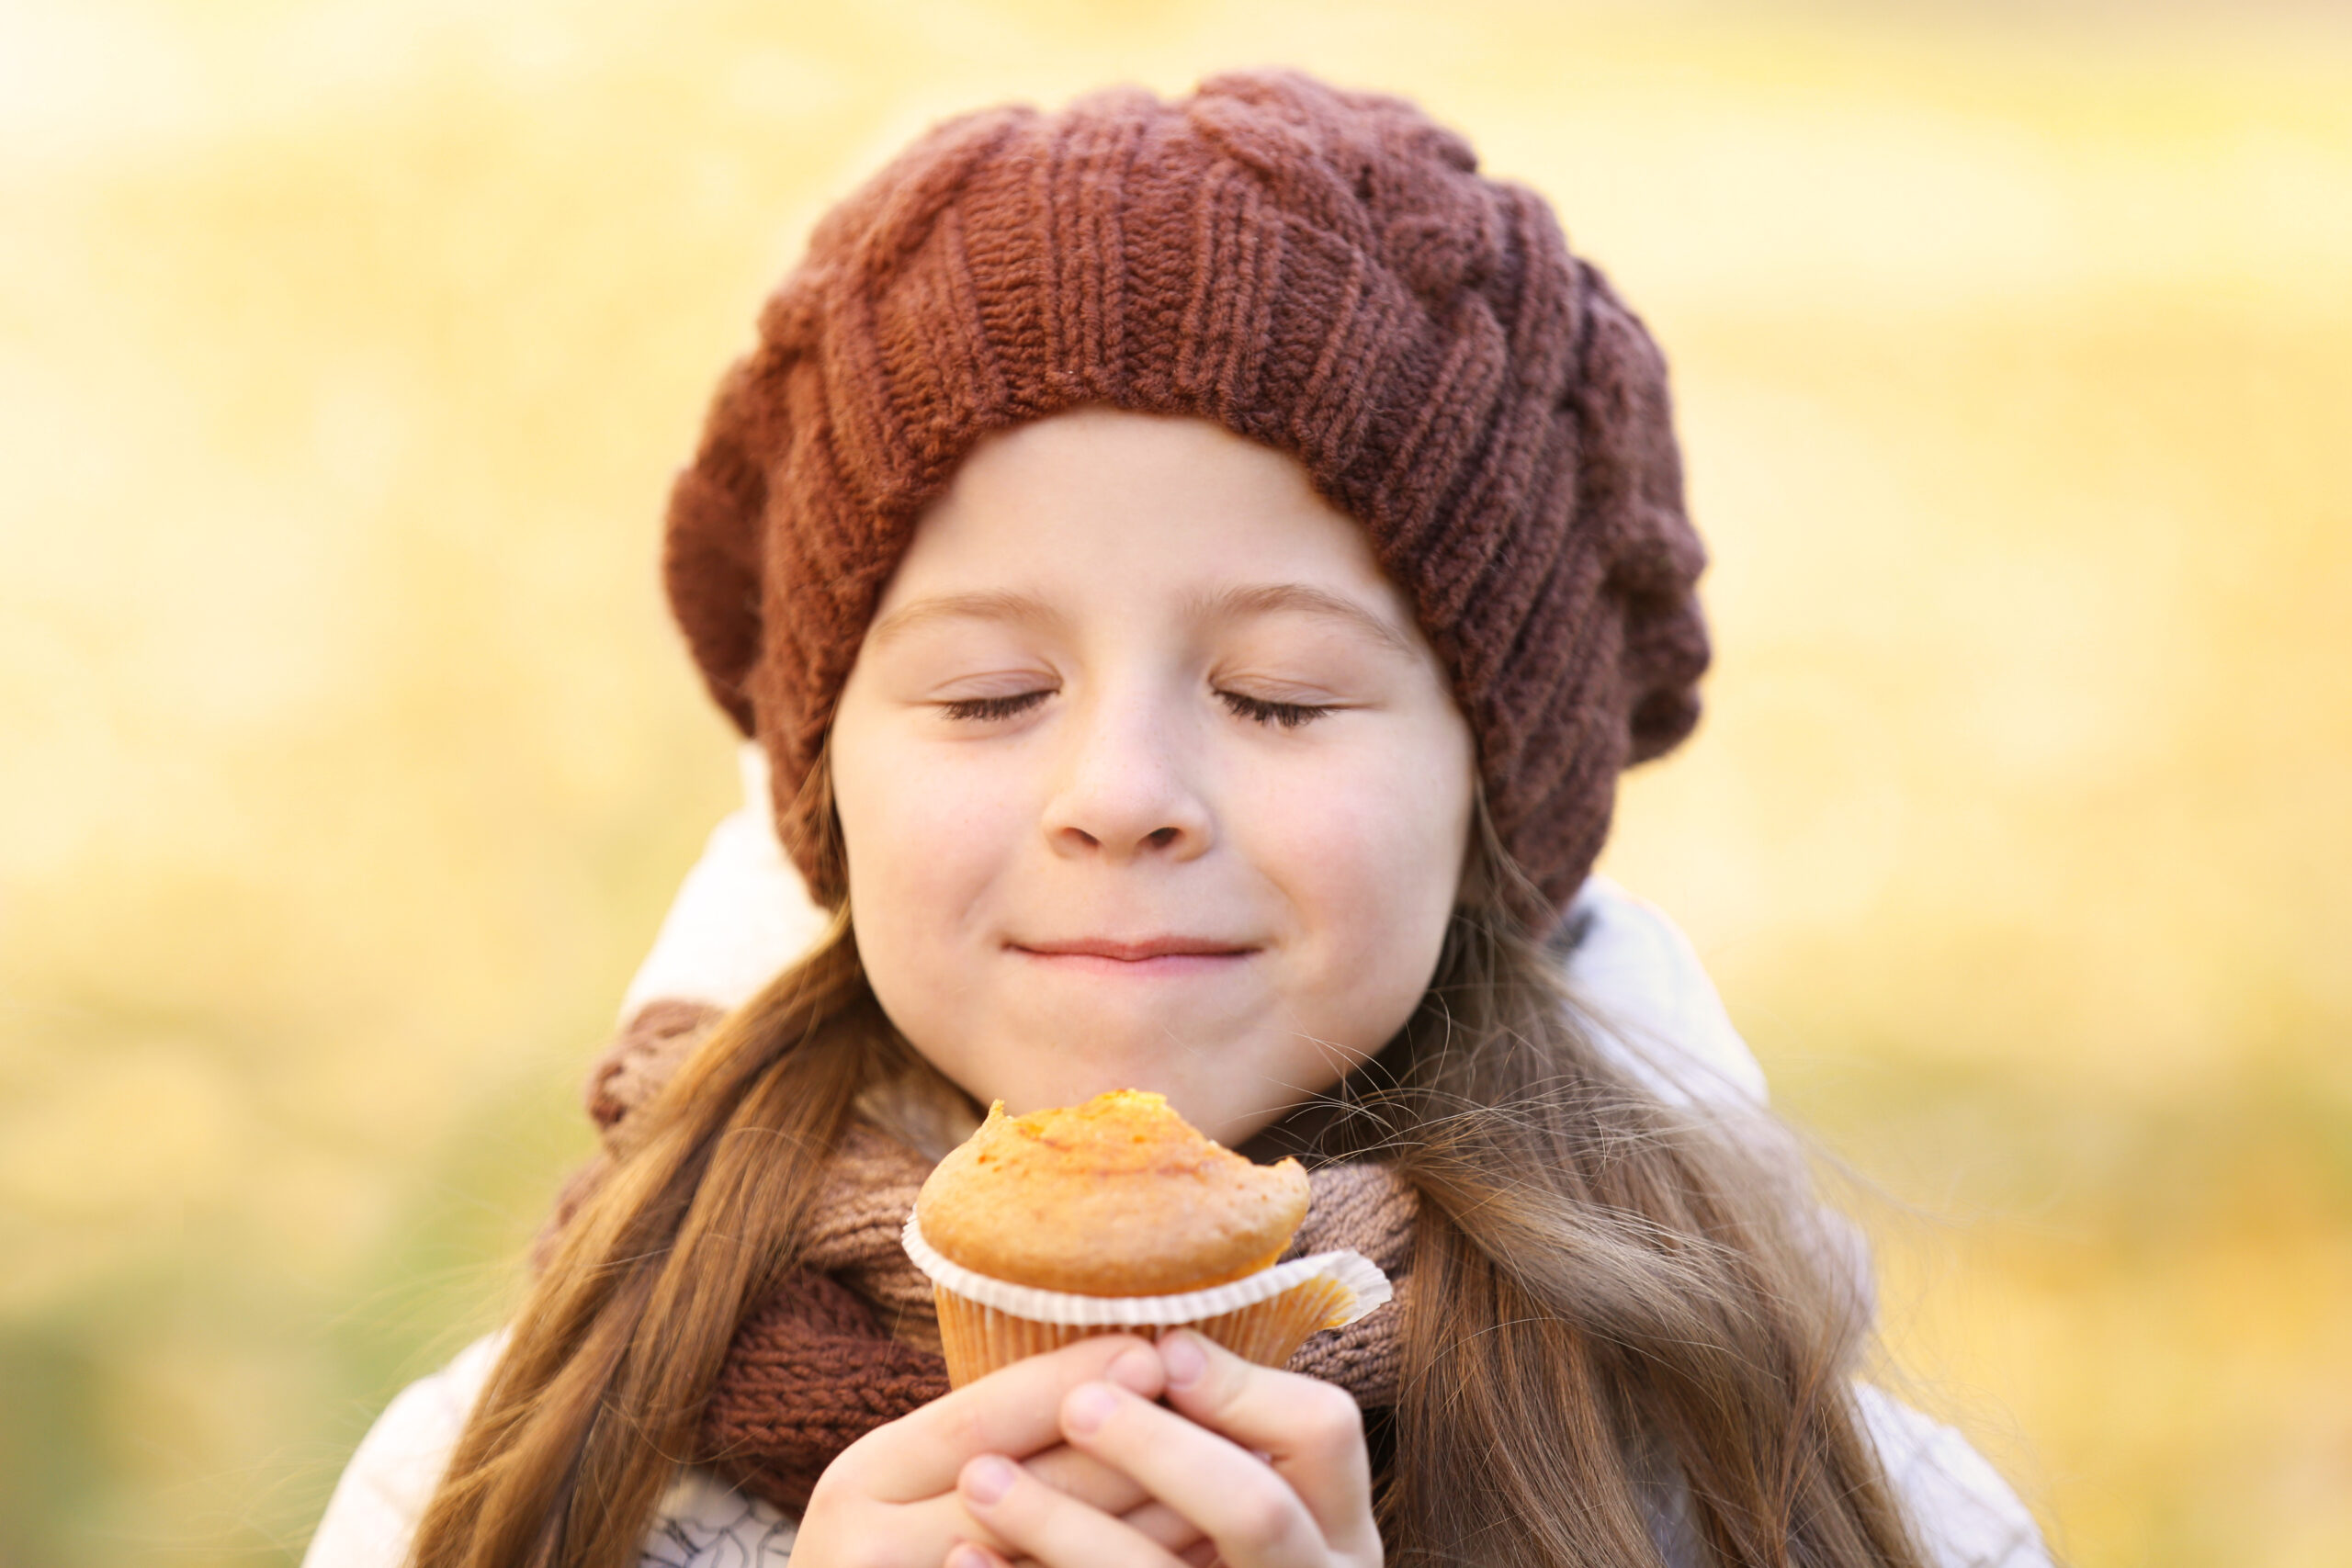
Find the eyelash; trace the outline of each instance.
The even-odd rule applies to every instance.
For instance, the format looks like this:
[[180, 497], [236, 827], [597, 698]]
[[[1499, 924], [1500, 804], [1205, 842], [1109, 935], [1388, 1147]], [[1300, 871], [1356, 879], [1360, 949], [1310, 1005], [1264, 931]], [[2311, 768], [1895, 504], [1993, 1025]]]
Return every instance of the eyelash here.
[[[1276, 725], [1284, 729], [1295, 729], [1332, 711], [1325, 706], [1269, 701], [1221, 691], [1217, 694], [1237, 716], [1264, 725]], [[954, 700], [943, 705], [945, 716], [956, 721], [987, 721], [1009, 718], [1034, 706], [1051, 694], [1043, 690], [1008, 695]]]
[[1017, 694], [954, 700], [943, 705], [945, 716], [952, 720], [977, 721], [1001, 719], [1010, 717], [1035, 705], [1050, 694], [1044, 691], [1033, 691]]
[[1267, 701], [1230, 692], [1219, 692], [1218, 695], [1236, 715], [1261, 724], [1277, 724], [1283, 729], [1294, 729], [1329, 712], [1329, 708], [1309, 705]]

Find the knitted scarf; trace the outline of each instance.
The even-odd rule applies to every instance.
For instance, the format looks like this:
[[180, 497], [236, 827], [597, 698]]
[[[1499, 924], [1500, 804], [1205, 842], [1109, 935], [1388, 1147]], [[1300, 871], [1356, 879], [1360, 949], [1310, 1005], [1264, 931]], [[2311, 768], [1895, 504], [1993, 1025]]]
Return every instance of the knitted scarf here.
[[[858, 1437], [948, 1392], [931, 1286], [899, 1245], [901, 1228], [932, 1163], [899, 1139], [862, 1119], [852, 1122], [830, 1160], [812, 1214], [801, 1267], [775, 1292], [752, 1304], [739, 1326], [706, 1410], [697, 1459], [735, 1485], [797, 1517], [824, 1468]], [[1355, 1162], [1312, 1171], [1309, 1215], [1285, 1256], [1352, 1248], [1377, 1263], [1397, 1284], [1399, 1300], [1352, 1325], [1312, 1337], [1293, 1359], [1290, 1369], [1342, 1385], [1368, 1410], [1388, 1407], [1396, 1398], [1399, 1352], [1396, 1330], [1412, 1287], [1408, 1270], [1416, 1207], [1410, 1190], [1385, 1165]], [[543, 1261], [553, 1235], [592, 1193], [627, 1140], [628, 1118], [658, 1091], [720, 1014], [699, 1004], [663, 999], [643, 1006], [590, 1075], [587, 1105], [607, 1148], [567, 1186], [537, 1252]]]

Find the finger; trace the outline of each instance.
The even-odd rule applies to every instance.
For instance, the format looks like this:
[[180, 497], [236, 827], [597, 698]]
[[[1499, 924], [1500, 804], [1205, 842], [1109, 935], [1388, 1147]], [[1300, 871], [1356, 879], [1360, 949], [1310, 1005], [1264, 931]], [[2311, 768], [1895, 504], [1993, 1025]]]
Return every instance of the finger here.
[[1213, 1556], [1214, 1546], [1193, 1522], [1156, 1499], [1120, 1515], [1122, 1522], [1169, 1551], [1181, 1555], [1189, 1549], [1203, 1545], [1210, 1546]]
[[914, 1505], [877, 1505], [870, 1498], [829, 1501], [821, 1492], [813, 1496], [800, 1522], [798, 1551], [810, 1560], [840, 1561], [849, 1546], [867, 1548], [856, 1561], [898, 1568], [916, 1568], [943, 1562], [959, 1542], [976, 1542], [1006, 1556], [1013, 1551], [975, 1520], [956, 1494], [952, 1491]]
[[1023, 1461], [1023, 1467], [1046, 1483], [1104, 1514], [1114, 1516], [1170, 1552], [1179, 1553], [1204, 1540], [1200, 1530], [1176, 1512], [1151, 1499], [1141, 1484], [1118, 1469], [1066, 1444], [1048, 1449]]
[[1022, 1461], [1033, 1475], [1075, 1499], [1105, 1513], [1119, 1517], [1147, 1503], [1150, 1496], [1142, 1485], [1122, 1471], [1084, 1451], [1058, 1443]]
[[[1161, 1503], [1149, 1502], [1116, 1517], [1129, 1528], [1182, 1561], [1196, 1566], [1214, 1561], [1216, 1548], [1193, 1523]], [[1035, 1558], [1022, 1557], [1015, 1562], [1012, 1568], [1042, 1568]]]
[[963, 1464], [982, 1452], [1023, 1458], [1059, 1442], [1058, 1404], [1064, 1393], [1081, 1382], [1107, 1378], [1146, 1397], [1157, 1397], [1163, 1376], [1158, 1355], [1133, 1336], [1095, 1336], [1000, 1369], [864, 1436], [834, 1462], [848, 1463], [860, 1489], [882, 1502], [910, 1503], [952, 1492]]
[[1076, 1388], [1063, 1402], [1063, 1425], [1069, 1439], [1125, 1470], [1215, 1543], [1227, 1561], [1244, 1568], [1281, 1568], [1329, 1562], [1326, 1530], [1292, 1483], [1270, 1464], [1205, 1427], [1103, 1382]]
[[1000, 1455], [981, 1455], [969, 1461], [959, 1474], [958, 1494], [967, 1510], [993, 1537], [1049, 1568], [1174, 1568], [1179, 1561], [1165, 1549], [1126, 1523], [1068, 1497]]
[[[1361, 1410], [1346, 1391], [1320, 1380], [1250, 1363], [1199, 1334], [1175, 1329], [1162, 1335], [1158, 1347], [1167, 1370], [1166, 1402], [1172, 1409], [1249, 1450], [1261, 1453], [1326, 1529], [1369, 1518], [1371, 1480]], [[1146, 1474], [1105, 1454], [1166, 1501], [1175, 1502]], [[1332, 1545], [1350, 1551], [1362, 1543], [1334, 1540]], [[1093, 1443], [1085, 1443], [1088, 1451], [1102, 1452]]]
[[[891, 1562], [940, 1562], [959, 1541], [976, 1544], [1013, 1561], [1013, 1568], [1038, 1568], [1035, 1559], [1021, 1555], [1021, 1549], [999, 1538], [969, 1509], [957, 1493], [950, 1492], [924, 1502], [893, 1507], [888, 1530], [895, 1547]], [[1180, 1554], [1205, 1541], [1200, 1530], [1165, 1506], [1149, 1500], [1123, 1512], [1101, 1508], [1168, 1552]], [[1130, 1480], [1124, 1484], [1136, 1495], [1143, 1495], [1141, 1488]], [[1088, 1459], [1106, 1473], [1117, 1473]], [[1073, 1451], [1071, 1458], [1086, 1459]]]

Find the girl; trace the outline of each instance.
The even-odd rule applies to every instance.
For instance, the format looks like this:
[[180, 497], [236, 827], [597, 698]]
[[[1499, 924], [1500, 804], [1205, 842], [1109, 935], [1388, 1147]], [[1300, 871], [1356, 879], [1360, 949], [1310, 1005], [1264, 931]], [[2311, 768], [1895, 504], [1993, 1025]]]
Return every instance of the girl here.
[[[2042, 1562], [2030, 1521], [1963, 1445], [1852, 1382], [1868, 1328], [1867, 1280], [1743, 1081], [1752, 1068], [1671, 928], [1590, 876], [1622, 768], [1668, 750], [1692, 728], [1706, 649], [1661, 357], [1532, 191], [1479, 177], [1469, 147], [1404, 103], [1276, 71], [1215, 77], [1177, 105], [1122, 88], [1046, 115], [1002, 107], [939, 125], [826, 218], [721, 390], [669, 511], [670, 598], [714, 695], [759, 746], [779, 841], [828, 920], [808, 951], [744, 999], [723, 985], [645, 1003], [592, 1088], [608, 1153], [567, 1195], [516, 1322], [388, 1411], [330, 1506], [311, 1562], [604, 1568], [644, 1562], [939, 1564], [1894, 1564]], [[1397, 1303], [1270, 1371], [1188, 1334], [1091, 1339], [947, 1393], [923, 1288], [894, 1241], [922, 1171], [997, 1099], [1016, 1113], [1125, 1086], [1159, 1089], [1203, 1132], [1260, 1157], [1301, 1153], [1317, 1187], [1303, 1248], [1357, 1246], [1400, 1280]], [[735, 832], [715, 846], [658, 951], [757, 935], [707, 908], [731, 878], [768, 928], [785, 907]]]

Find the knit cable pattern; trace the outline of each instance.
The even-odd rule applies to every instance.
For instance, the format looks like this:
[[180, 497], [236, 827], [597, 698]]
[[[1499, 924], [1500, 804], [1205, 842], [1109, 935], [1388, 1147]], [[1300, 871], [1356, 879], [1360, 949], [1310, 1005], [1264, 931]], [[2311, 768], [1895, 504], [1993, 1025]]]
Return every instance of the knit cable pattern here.
[[1662, 355], [1598, 270], [1572, 254], [1545, 200], [1524, 186], [1481, 177], [1469, 145], [1402, 98], [1336, 89], [1292, 70], [1218, 74], [1176, 103], [1130, 86], [1092, 94], [1051, 115], [1020, 104], [969, 112], [934, 126], [820, 221], [805, 256], [760, 312], [758, 346], [727, 374], [669, 506], [663, 570], [673, 610], [716, 700], [770, 753], [779, 829], [819, 899], [837, 906], [843, 877], [814, 851], [805, 784], [872, 613], [922, 512], [984, 434], [1083, 404], [1205, 418], [1298, 457], [1325, 498], [1364, 524], [1382, 568], [1406, 591], [1476, 735], [1487, 801], [1504, 840], [1556, 911], [1582, 882], [1605, 838], [1620, 770], [1670, 750], [1695, 725], [1709, 643], [1693, 591], [1705, 554], [1687, 518]]

